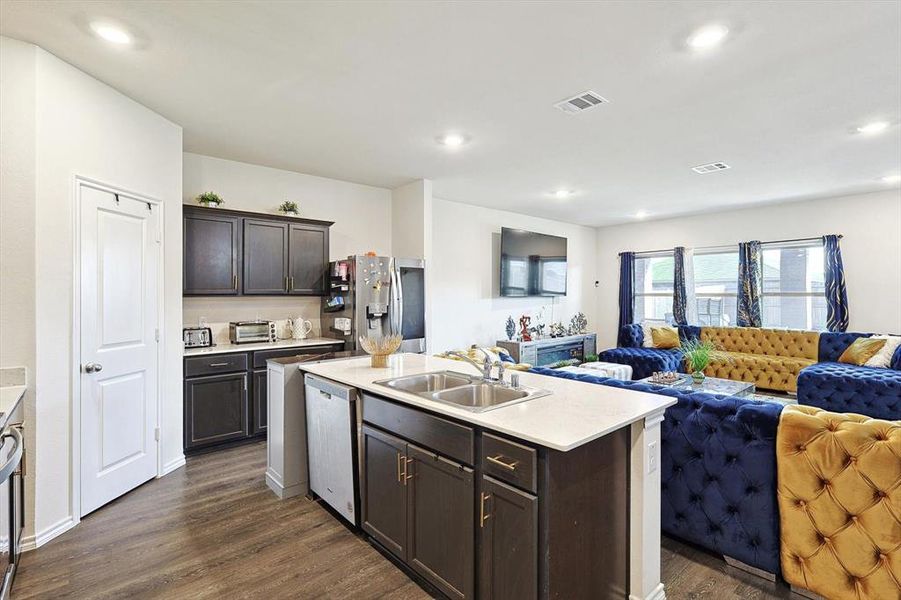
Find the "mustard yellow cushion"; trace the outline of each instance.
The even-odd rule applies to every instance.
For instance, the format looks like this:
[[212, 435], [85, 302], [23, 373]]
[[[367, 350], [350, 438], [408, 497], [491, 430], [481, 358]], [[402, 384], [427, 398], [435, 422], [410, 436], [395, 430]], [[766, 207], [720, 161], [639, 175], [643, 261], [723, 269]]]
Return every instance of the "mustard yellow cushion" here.
[[838, 362], [856, 365], [862, 365], [879, 352], [885, 344], [887, 340], [883, 338], [858, 338], [839, 357]]
[[666, 349], [677, 348], [681, 346], [681, 345], [677, 328], [669, 327], [651, 327], [651, 333], [654, 347], [660, 349]]

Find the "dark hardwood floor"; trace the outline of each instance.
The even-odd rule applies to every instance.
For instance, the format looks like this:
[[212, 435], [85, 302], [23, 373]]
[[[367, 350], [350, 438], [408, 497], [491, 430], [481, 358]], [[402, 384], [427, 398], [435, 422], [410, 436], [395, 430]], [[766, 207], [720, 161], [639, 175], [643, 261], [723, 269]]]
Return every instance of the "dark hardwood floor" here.
[[[159, 480], [153, 480], [85, 518], [79, 526], [38, 549], [25, 554], [11, 596], [17, 600], [29, 598], [114, 598], [147, 599], [263, 598], [422, 599], [431, 597], [367, 542], [342, 525], [331, 513], [303, 497], [279, 501], [264, 484], [265, 446], [262, 442], [190, 458], [186, 467]], [[728, 567], [721, 559], [667, 538], [663, 550], [664, 580], [668, 599], [762, 599], [790, 597], [787, 588]]]

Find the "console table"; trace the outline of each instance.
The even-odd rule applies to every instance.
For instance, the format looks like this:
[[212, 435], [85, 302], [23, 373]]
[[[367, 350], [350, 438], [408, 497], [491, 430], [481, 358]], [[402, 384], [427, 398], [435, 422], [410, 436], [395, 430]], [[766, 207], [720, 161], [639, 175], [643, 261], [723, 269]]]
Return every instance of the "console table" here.
[[588, 354], [597, 354], [596, 333], [583, 334], [559, 337], [545, 337], [528, 341], [516, 341], [498, 340], [496, 345], [508, 351], [515, 361], [528, 363], [534, 366], [543, 366], [559, 361], [573, 358], [581, 360]]

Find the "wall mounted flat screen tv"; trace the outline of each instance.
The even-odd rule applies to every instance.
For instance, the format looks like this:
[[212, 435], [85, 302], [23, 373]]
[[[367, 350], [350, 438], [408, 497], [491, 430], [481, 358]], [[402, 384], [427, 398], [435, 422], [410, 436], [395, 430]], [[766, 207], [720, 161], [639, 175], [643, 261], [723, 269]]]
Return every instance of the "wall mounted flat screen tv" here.
[[565, 296], [567, 287], [567, 238], [507, 228], [502, 228], [500, 259], [500, 295], [510, 297], [544, 296], [542, 297]]

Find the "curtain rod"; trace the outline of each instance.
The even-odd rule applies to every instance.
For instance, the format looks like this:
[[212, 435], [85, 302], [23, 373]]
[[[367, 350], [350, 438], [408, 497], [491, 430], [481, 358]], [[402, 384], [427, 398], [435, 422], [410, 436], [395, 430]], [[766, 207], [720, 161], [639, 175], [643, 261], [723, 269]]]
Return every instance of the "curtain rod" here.
[[[779, 240], [765, 242], [761, 242], [762, 245], [771, 244], [783, 244], [801, 242], [822, 240], [824, 236], [819, 236], [817, 237], [799, 238]], [[727, 244], [725, 245], [718, 245], [694, 247], [690, 248], [692, 250], [696, 250], [717, 249], [731, 247], [731, 246]], [[665, 249], [634, 252], [637, 254], [649, 254], [669, 252], [675, 250], [672, 248]], [[842, 239], [844, 235], [838, 235], [838, 239]], [[617, 256], [621, 256], [623, 252], [619, 252]]]

